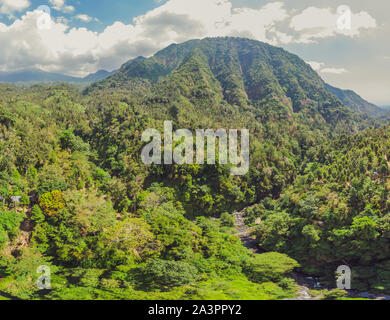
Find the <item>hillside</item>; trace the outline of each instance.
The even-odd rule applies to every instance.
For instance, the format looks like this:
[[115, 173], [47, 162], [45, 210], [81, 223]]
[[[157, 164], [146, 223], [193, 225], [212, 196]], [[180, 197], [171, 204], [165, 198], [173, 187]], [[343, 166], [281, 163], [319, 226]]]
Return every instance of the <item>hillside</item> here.
[[[365, 127], [381, 124], [378, 120], [353, 112], [325, 89], [322, 79], [301, 59], [279, 48], [242, 38], [217, 38], [191, 41], [178, 45], [172, 45], [149, 58], [138, 58], [124, 65], [113, 75], [92, 85], [82, 92], [67, 84], [41, 84], [22, 89], [9, 84], [0, 84], [0, 196], [5, 199], [0, 204], [0, 293], [25, 299], [278, 299], [293, 298], [298, 290], [291, 273], [298, 268], [335, 281], [333, 265], [350, 259], [360, 267], [379, 263], [371, 252], [373, 240], [379, 241], [384, 249], [380, 259], [388, 260], [385, 211], [387, 206], [386, 154], [387, 150], [386, 129], [373, 129], [360, 133]], [[198, 129], [247, 128], [250, 132], [250, 170], [245, 176], [231, 176], [229, 165], [144, 165], [141, 160], [142, 132], [153, 127], [162, 131], [164, 120], [172, 120], [174, 128]], [[262, 218], [256, 230], [258, 244], [270, 252], [255, 255], [241, 243], [232, 214], [254, 205], [256, 210], [247, 214], [248, 224]], [[40, 291], [36, 287], [36, 268], [45, 264], [52, 268], [53, 289]], [[366, 288], [388, 290], [386, 279], [374, 274]], [[349, 203], [348, 187], [364, 183], [364, 200], [353, 192]], [[354, 247], [353, 253], [343, 251], [342, 237], [347, 237]], [[327, 223], [323, 235], [315, 225], [316, 221]], [[329, 269], [318, 270], [324, 261], [330, 261]], [[374, 208], [366, 205], [368, 197], [373, 197]], [[366, 137], [362, 145], [354, 140]], [[320, 194], [309, 195], [316, 189], [321, 190]], [[355, 239], [357, 234], [363, 234], [358, 243]], [[332, 245], [339, 246], [339, 250], [328, 249]], [[19, 202], [13, 203], [14, 196], [19, 196]], [[370, 176], [376, 169], [380, 176]], [[360, 214], [369, 218], [355, 219]], [[374, 141], [382, 134], [383, 140]]]
[[306, 273], [321, 275], [326, 279], [330, 279], [331, 271], [343, 262], [352, 268], [354, 288], [363, 291], [376, 289], [389, 292], [390, 288], [390, 249], [389, 227], [390, 173], [389, 169], [390, 127], [386, 126], [378, 130], [370, 129], [353, 136], [344, 136], [315, 148], [302, 165], [302, 171], [291, 186], [283, 191], [279, 199], [267, 199], [247, 211], [247, 222], [252, 224], [255, 219], [261, 218], [262, 222], [256, 229], [258, 244], [265, 250], [275, 250], [286, 253], [303, 264]]
[[[278, 117], [289, 117], [293, 114], [305, 114], [304, 120], [309, 118], [319, 126], [324, 122], [334, 126], [339, 120], [351, 122], [357, 117], [349, 109], [342, 105], [336, 97], [328, 92], [322, 80], [315, 71], [300, 58], [281, 49], [261, 42], [238, 38], [216, 38], [190, 41], [179, 45], [172, 45], [148, 59], [137, 59], [126, 64], [116, 73], [110, 77], [91, 86], [86, 92], [91, 92], [95, 89], [100, 90], [110, 88], [129, 90], [136, 94], [137, 83], [144, 82], [153, 87], [158, 94], [163, 95], [168, 99], [170, 104], [176, 104], [177, 96], [181, 96], [190, 101], [197, 98], [195, 91], [205, 89], [213, 99], [213, 103], [223, 102], [227, 104], [255, 114], [267, 103], [274, 105], [274, 112], [278, 113]], [[199, 79], [185, 79], [188, 73], [201, 75]], [[178, 81], [188, 84], [187, 88], [178, 87]]]
[[344, 90], [336, 88], [328, 84], [325, 84], [325, 89], [339, 98], [342, 103], [349, 107], [354, 111], [361, 113], [364, 113], [371, 116], [379, 116], [384, 113], [383, 109], [373, 104], [368, 102], [362, 98], [352, 90]]

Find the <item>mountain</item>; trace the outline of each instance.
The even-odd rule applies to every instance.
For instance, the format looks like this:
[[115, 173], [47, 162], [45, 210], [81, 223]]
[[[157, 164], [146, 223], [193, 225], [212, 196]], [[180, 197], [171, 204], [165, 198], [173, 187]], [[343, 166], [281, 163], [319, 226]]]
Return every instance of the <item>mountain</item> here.
[[13, 72], [0, 72], [0, 82], [12, 83], [23, 82], [86, 82], [93, 82], [101, 80], [107, 77], [113, 73], [105, 70], [100, 70], [83, 78], [69, 76], [57, 73], [46, 72], [38, 69], [32, 69], [30, 70], [24, 70]]
[[[114, 74], [104, 80], [91, 85], [84, 93], [100, 92], [104, 89], [130, 91], [133, 97], [144, 97], [147, 93], [149, 101], [137, 101], [149, 105], [163, 99], [166, 106], [181, 105], [181, 112], [198, 113], [215, 113], [216, 117], [221, 116], [220, 109], [229, 106], [230, 111], [246, 110], [256, 118], [270, 119], [293, 118], [300, 114], [302, 122], [323, 128], [327, 125], [337, 126], [341, 129], [340, 123], [351, 122], [343, 127], [356, 126], [352, 123], [359, 115], [346, 106], [333, 94], [329, 92], [324, 82], [314, 70], [299, 57], [284, 50], [261, 42], [247, 39], [246, 38], [208, 38], [201, 40], [192, 40], [182, 44], [173, 44], [157, 53], [152, 57], [133, 60], [125, 64]], [[163, 108], [164, 103], [158, 103]]]
[[383, 109], [373, 104], [368, 102], [359, 96], [358, 94], [351, 90], [344, 90], [337, 88], [325, 83], [325, 87], [327, 91], [335, 95], [339, 98], [342, 103], [349, 107], [353, 110], [360, 113], [364, 113], [373, 116], [379, 116], [383, 113]]
[[[389, 171], [390, 127], [374, 128], [378, 120], [353, 111], [326, 89], [323, 80], [300, 58], [281, 49], [260, 42], [238, 38], [217, 38], [191, 41], [166, 48], [152, 57], [132, 60], [125, 64], [114, 74], [87, 87], [82, 94], [75, 86], [64, 83], [46, 83], [20, 87], [10, 84], [0, 84], [0, 145], [3, 156], [0, 160], [0, 195], [4, 200], [0, 214], [0, 293], [23, 299], [101, 300], [106, 299], [126, 300], [279, 299], [292, 299], [297, 289], [291, 276], [295, 267], [328, 287], [335, 287], [337, 266], [349, 265], [353, 273], [353, 289], [378, 292], [390, 292], [390, 222]], [[244, 176], [232, 176], [231, 165], [218, 163], [145, 165], [142, 159], [146, 129], [163, 132], [165, 120], [170, 120], [174, 129], [248, 129], [250, 133], [250, 161], [248, 171]], [[34, 275], [38, 265], [52, 266], [62, 284], [49, 290], [38, 290]], [[254, 255], [237, 235], [234, 214], [253, 229], [256, 242], [250, 237], [250, 247], [266, 253]], [[328, 292], [322, 288], [317, 293], [332, 300], [343, 295], [341, 290]], [[197, 150], [206, 149], [199, 137], [192, 140]], [[164, 135], [164, 147], [161, 151], [161, 160], [170, 152]], [[14, 195], [21, 196], [19, 204], [12, 201]]]
[[[285, 186], [294, 180], [296, 173], [307, 153], [313, 148], [340, 134], [351, 134], [370, 126], [374, 126], [381, 121], [353, 111], [325, 89], [324, 82], [310, 66], [297, 56], [276, 47], [252, 39], [230, 38], [208, 38], [201, 40], [192, 40], [182, 44], [173, 44], [149, 58], [132, 61], [122, 66], [116, 73], [101, 81], [92, 84], [82, 92], [91, 107], [89, 114], [101, 115], [102, 119], [93, 119], [94, 123], [101, 121], [100, 129], [93, 133], [93, 137], [105, 137], [110, 143], [102, 139], [95, 143], [100, 159], [108, 159], [100, 165], [103, 169], [110, 164], [114, 152], [118, 152], [118, 163], [129, 161], [122, 158], [129, 146], [117, 146], [122, 137], [106, 137], [106, 126], [120, 124], [127, 119], [140, 124], [150, 123], [151, 128], [162, 128], [164, 120], [171, 120], [176, 128], [196, 129], [201, 128], [246, 128], [250, 130], [253, 149], [251, 153], [251, 167], [253, 171], [249, 189], [254, 192], [253, 199], [239, 183], [233, 187], [249, 195], [243, 202], [229, 202], [230, 196], [222, 197], [218, 195], [214, 205], [205, 209], [215, 214], [250, 204], [267, 196], [278, 197]], [[197, 209], [194, 201], [186, 201], [184, 205], [189, 216], [196, 216]], [[214, 190], [216, 186], [209, 182], [204, 182], [204, 189]], [[124, 125], [116, 129], [111, 128], [107, 131], [123, 130], [123, 135], [128, 136]], [[163, 176], [173, 176], [172, 169], [166, 168]], [[118, 108], [118, 115], [115, 122], [111, 113]], [[186, 199], [192, 199], [188, 193], [181, 196]], [[135, 113], [131, 117], [126, 112]]]
[[113, 74], [116, 71], [110, 72], [109, 72], [105, 70], [100, 70], [95, 73], [91, 74], [90, 74], [83, 78], [82, 79], [83, 82], [94, 82], [102, 80]]
[[138, 57], [133, 59], [131, 59], [122, 65], [121, 67], [125, 67], [131, 64], [132, 62], [139, 61], [146, 59], [145, 57], [141, 56]]

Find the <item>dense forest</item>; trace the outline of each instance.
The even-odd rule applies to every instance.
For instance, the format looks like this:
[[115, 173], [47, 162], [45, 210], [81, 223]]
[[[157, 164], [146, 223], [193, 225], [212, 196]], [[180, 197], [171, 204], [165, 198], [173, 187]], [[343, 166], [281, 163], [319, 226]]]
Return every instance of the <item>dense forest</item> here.
[[[324, 81], [300, 58], [281, 49], [260, 42], [237, 38], [213, 38], [172, 45], [149, 58], [137, 58], [126, 63], [117, 73], [82, 90], [67, 84], [40, 84], [25, 88], [6, 84], [0, 85], [0, 296], [27, 299], [283, 299], [296, 297], [297, 286], [292, 276], [294, 271], [320, 277], [322, 282], [335, 286], [337, 265], [348, 264], [353, 270], [353, 289], [390, 292], [390, 260], [389, 171], [390, 129], [384, 121], [352, 109], [327, 90]], [[200, 129], [250, 129], [250, 171], [244, 176], [231, 176], [229, 165], [144, 165], [141, 160], [142, 134], [148, 127], [163, 130], [164, 120], [172, 120], [175, 128]], [[245, 208], [246, 224], [253, 227], [260, 254], [254, 254], [240, 242], [232, 214]], [[50, 266], [52, 289], [42, 290], [37, 289], [37, 266]], [[341, 297], [343, 292], [325, 290], [324, 298]]]

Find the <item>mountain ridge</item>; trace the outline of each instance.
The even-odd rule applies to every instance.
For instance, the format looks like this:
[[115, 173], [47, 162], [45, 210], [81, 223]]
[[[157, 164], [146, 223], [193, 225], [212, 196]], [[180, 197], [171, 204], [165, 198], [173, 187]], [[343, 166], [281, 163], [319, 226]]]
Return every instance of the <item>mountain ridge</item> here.
[[353, 110], [361, 113], [365, 113], [372, 116], [379, 116], [383, 114], [384, 110], [376, 105], [365, 100], [362, 97], [352, 90], [343, 90], [330, 85], [325, 82], [325, 88], [331, 93], [337, 96], [340, 100], [340, 101]]
[[110, 72], [104, 70], [100, 70], [95, 73], [92, 73], [84, 77], [75, 77], [53, 72], [48, 72], [38, 69], [25, 69], [20, 71], [10, 72], [0, 72], [0, 82], [6, 83], [31, 82], [70, 82], [83, 83], [94, 82], [99, 81], [113, 74], [116, 71]]
[[[202, 41], [212, 41], [212, 39], [224, 39], [228, 41], [232, 39], [241, 39], [250, 43], [261, 43], [264, 50], [268, 50], [277, 55], [284, 52], [298, 58], [294, 61], [302, 66], [303, 60], [281, 48], [275, 47], [268, 44], [253, 40], [242, 38], [236, 38], [227, 37], [223, 38], [208, 38], [200, 40], [191, 40], [181, 44], [172, 44], [156, 53], [152, 58], [146, 58], [142, 56], [132, 59], [126, 62], [118, 69], [111, 72], [104, 70], [99, 70], [82, 78], [69, 76], [63, 74], [47, 72], [37, 69], [28, 69], [15, 72], [0, 72], [0, 82], [10, 83], [27, 82], [63, 82], [86, 83], [93, 83], [102, 81], [119, 73], [126, 78], [145, 78], [155, 82], [161, 77], [169, 74], [183, 62], [184, 56], [196, 47], [202, 44]], [[312, 80], [323, 82], [325, 90], [334, 95], [345, 105], [355, 112], [371, 116], [378, 117], [385, 113], [381, 108], [363, 99], [355, 92], [351, 90], [343, 90], [325, 83], [319, 76], [317, 80], [312, 75]], [[231, 85], [244, 91], [244, 79], [242, 78], [243, 66], [237, 63], [237, 55], [226, 62], [235, 72], [225, 72], [219, 77], [228, 77], [230, 82], [227, 87]], [[248, 91], [249, 95], [241, 93], [236, 96], [231, 91], [225, 87], [224, 92], [229, 101], [233, 101], [236, 103], [240, 100], [245, 100], [261, 93], [254, 88]], [[305, 72], [315, 72], [309, 65]], [[272, 57], [268, 57], [266, 63], [272, 64]], [[282, 74], [279, 74], [277, 81], [282, 83], [281, 78]], [[259, 65], [259, 70], [264, 70], [264, 66]], [[282, 90], [278, 94], [283, 95]], [[322, 86], [318, 83], [319, 88]]]
[[[101, 81], [94, 83], [85, 90], [84, 94], [109, 89], [132, 91], [132, 96], [142, 97], [146, 92], [136, 90], [147, 86], [154, 88], [151, 92], [159, 92], [154, 100], [165, 97], [171, 102], [175, 101], [178, 97], [183, 96], [189, 101], [196, 99], [197, 94], [204, 89], [216, 97], [218, 101], [256, 113], [256, 109], [261, 109], [263, 105], [274, 104], [273, 111], [275, 117], [290, 118], [293, 114], [306, 113], [306, 117], [313, 117], [307, 122], [316, 121], [321, 127], [321, 122], [336, 122], [340, 119], [351, 119], [356, 116], [352, 108], [344, 105], [336, 95], [328, 92], [322, 79], [307, 63], [297, 56], [283, 49], [259, 41], [234, 37], [218, 37], [199, 40], [191, 40], [181, 44], [173, 44], [161, 50], [151, 57], [131, 61], [123, 65], [116, 73]], [[197, 84], [193, 77], [196, 74], [208, 74], [208, 80]], [[219, 103], [214, 100], [211, 105], [215, 106]], [[187, 78], [191, 73], [192, 79]], [[321, 114], [318, 118], [315, 113]]]

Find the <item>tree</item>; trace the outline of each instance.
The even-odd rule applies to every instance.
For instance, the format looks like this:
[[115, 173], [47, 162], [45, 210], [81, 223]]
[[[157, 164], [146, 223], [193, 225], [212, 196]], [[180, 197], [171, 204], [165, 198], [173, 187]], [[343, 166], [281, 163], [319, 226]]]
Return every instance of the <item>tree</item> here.
[[43, 211], [45, 215], [50, 217], [57, 216], [60, 210], [64, 208], [65, 206], [65, 202], [63, 197], [63, 193], [60, 191], [53, 191], [43, 194], [39, 199], [39, 205], [40, 207]]
[[145, 279], [149, 286], [159, 288], [164, 287], [171, 288], [177, 286], [181, 286], [186, 284], [193, 283], [197, 280], [197, 269], [189, 264], [184, 262], [173, 261], [159, 260], [154, 260], [148, 264], [143, 271]]
[[156, 239], [154, 234], [150, 231], [150, 227], [142, 218], [128, 218], [118, 222], [101, 234], [96, 244], [96, 248], [100, 263], [103, 266], [111, 267], [123, 264], [131, 264], [135, 262], [141, 262], [146, 259], [158, 256], [162, 248], [160, 241]]
[[229, 227], [231, 228], [235, 226], [235, 220], [234, 216], [226, 212], [223, 212], [221, 216], [221, 225], [224, 226]]
[[34, 205], [31, 211], [31, 220], [32, 220], [37, 223], [41, 223], [41, 222], [45, 221], [45, 216], [42, 211], [38, 205]]
[[273, 252], [256, 255], [254, 258], [248, 262], [246, 270], [248, 275], [253, 281], [258, 282], [276, 281], [277, 282], [281, 280], [285, 277], [297, 267], [299, 266], [298, 262], [288, 257], [287, 255]]

